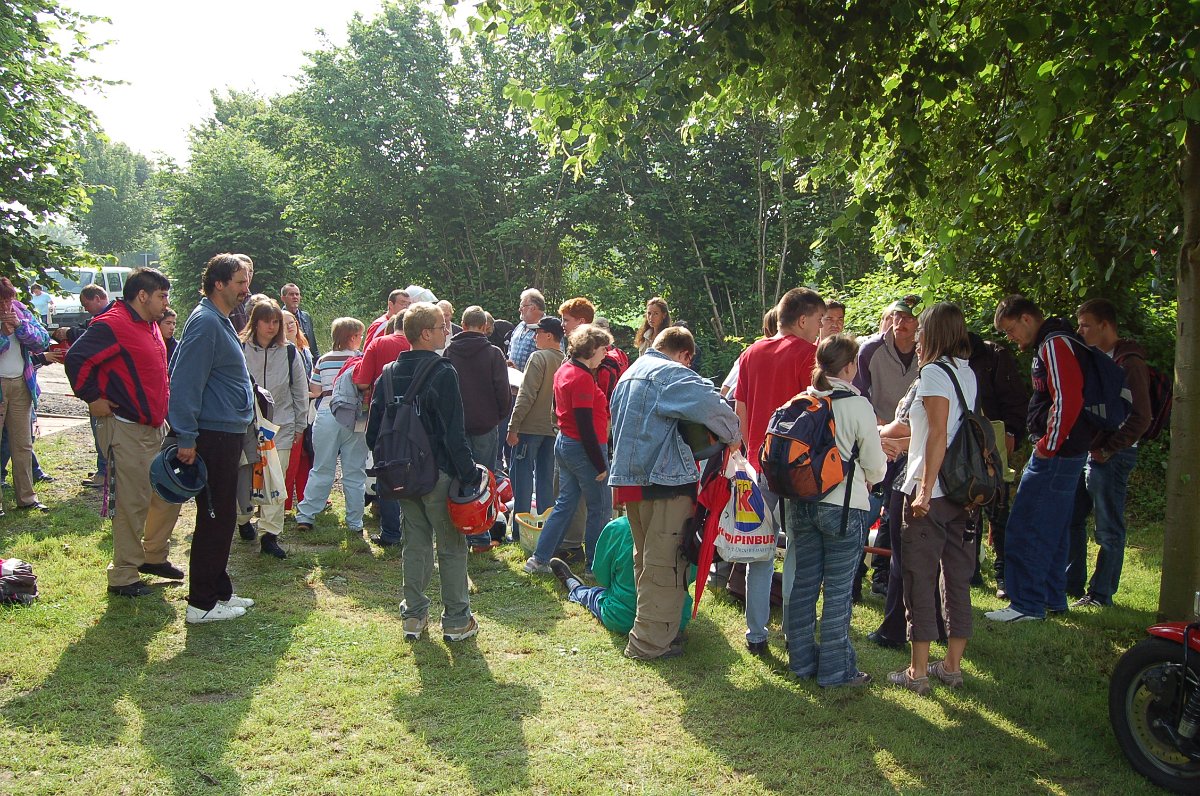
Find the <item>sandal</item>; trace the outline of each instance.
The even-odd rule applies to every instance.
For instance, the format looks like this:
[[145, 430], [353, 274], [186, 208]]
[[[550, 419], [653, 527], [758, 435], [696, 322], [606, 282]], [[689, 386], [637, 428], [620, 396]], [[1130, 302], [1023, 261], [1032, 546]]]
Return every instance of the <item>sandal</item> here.
[[964, 680], [961, 670], [957, 672], [949, 672], [945, 670], [945, 661], [935, 661], [928, 664], [928, 673], [933, 676], [951, 689], [962, 687]]
[[900, 686], [914, 692], [920, 696], [925, 696], [929, 694], [931, 689], [928, 676], [917, 678], [911, 676], [909, 667], [902, 670], [888, 673], [888, 681], [892, 684]]

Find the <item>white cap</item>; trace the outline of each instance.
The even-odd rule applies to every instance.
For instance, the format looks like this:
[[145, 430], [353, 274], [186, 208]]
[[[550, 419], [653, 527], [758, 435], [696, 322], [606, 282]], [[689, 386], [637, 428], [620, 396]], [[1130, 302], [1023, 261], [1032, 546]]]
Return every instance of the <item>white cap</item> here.
[[410, 285], [405, 289], [405, 293], [415, 302], [422, 302], [437, 303], [437, 298], [429, 289], [416, 285]]

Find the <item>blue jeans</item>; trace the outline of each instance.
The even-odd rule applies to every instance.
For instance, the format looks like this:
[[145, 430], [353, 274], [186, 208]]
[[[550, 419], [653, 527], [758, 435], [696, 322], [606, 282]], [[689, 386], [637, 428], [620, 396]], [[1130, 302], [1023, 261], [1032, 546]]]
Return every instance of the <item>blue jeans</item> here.
[[555, 444], [555, 458], [559, 468], [560, 490], [552, 512], [543, 527], [534, 555], [539, 563], [548, 563], [562, 542], [581, 499], [586, 502], [587, 512], [584, 539], [588, 568], [593, 564], [596, 545], [603, 527], [611, 517], [612, 509], [611, 490], [606, 483], [596, 480], [599, 475], [586, 453], [583, 443], [560, 433]]
[[1095, 511], [1095, 535], [1099, 550], [1095, 569], [1086, 593], [1108, 606], [1118, 588], [1125, 548], [1126, 528], [1124, 513], [1129, 477], [1137, 463], [1137, 448], [1126, 448], [1116, 453], [1103, 464], [1089, 459], [1078, 487], [1070, 533], [1070, 548], [1066, 579], [1068, 593], [1082, 596], [1087, 575], [1087, 541], [1086, 522], [1088, 515]]
[[530, 511], [536, 480], [537, 507], [543, 511], [552, 504], [554, 493], [553, 487], [554, 467], [554, 436], [520, 433], [518, 443], [514, 448], [510, 474], [514, 497], [514, 503], [512, 523], [512, 534], [514, 539], [519, 538], [518, 526], [515, 520], [516, 514]]
[[[786, 626], [790, 668], [800, 678], [816, 676], [820, 686], [838, 686], [858, 676], [855, 653], [849, 638], [852, 599], [851, 588], [862, 550], [861, 540], [866, 528], [867, 511], [850, 508], [845, 535], [841, 528], [843, 508], [839, 505], [790, 501], [787, 506], [788, 539], [795, 552], [796, 568], [789, 598], [789, 608]], [[815, 642], [816, 604], [823, 587], [824, 594], [819, 645]]]
[[400, 501], [395, 499], [378, 498], [377, 502], [380, 527], [380, 538], [386, 543], [399, 543], [402, 539], [401, 521], [402, 521]]
[[[767, 641], [771, 605], [770, 598], [775, 565], [773, 557], [766, 561], [747, 563], [746, 570], [745, 610], [747, 630], [746, 639], [749, 644]], [[782, 574], [783, 626], [787, 627], [787, 616], [789, 608], [789, 593], [795, 572], [795, 552], [791, 544], [786, 542], [785, 555]], [[778, 497], [767, 488], [766, 478], [760, 474], [759, 483], [768, 511], [775, 512], [779, 507]]]
[[[475, 462], [484, 466], [494, 474], [496, 470], [497, 454], [499, 443], [497, 434], [494, 430], [484, 434], [475, 436], [468, 436], [468, 441]], [[473, 546], [490, 546], [491, 537], [490, 529], [484, 533], [467, 536], [467, 544]]]
[[567, 600], [581, 605], [589, 610], [598, 620], [602, 622], [601, 610], [602, 606], [601, 599], [607, 590], [606, 587], [578, 585], [567, 594]]
[[1024, 471], [1012, 506], [1006, 531], [1006, 587], [1012, 606], [1025, 615], [1044, 618], [1047, 609], [1058, 611], [1066, 609], [1066, 569], [1070, 525], [1078, 482], [1087, 454], [1072, 457], [1056, 456], [1049, 459], [1031, 458]]
[[333, 485], [338, 458], [342, 459], [342, 488], [345, 500], [345, 522], [350, 531], [362, 532], [366, 476], [365, 469], [367, 450], [364, 432], [355, 432], [338, 423], [329, 411], [319, 411], [313, 426], [314, 459], [305, 492], [305, 498], [297, 508], [296, 522], [313, 524], [317, 515], [324, 509]]

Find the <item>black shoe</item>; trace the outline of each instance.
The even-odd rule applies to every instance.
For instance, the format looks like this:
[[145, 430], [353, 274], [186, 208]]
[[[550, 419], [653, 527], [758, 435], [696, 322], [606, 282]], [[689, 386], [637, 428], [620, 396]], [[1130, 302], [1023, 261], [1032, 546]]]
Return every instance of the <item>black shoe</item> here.
[[581, 584], [581, 582], [573, 573], [570, 568], [565, 562], [558, 558], [552, 558], [549, 563], [550, 569], [567, 591], [570, 592], [573, 587]]
[[886, 597], [888, 589], [887, 582], [877, 582], [871, 584], [871, 593], [874, 595]]
[[133, 598], [150, 595], [154, 592], [143, 581], [139, 581], [119, 587], [113, 586], [107, 587], [110, 594], [126, 597]]
[[1001, 600], [1008, 599], [1008, 595], [1006, 590], [1004, 578], [997, 578], [997, 584], [996, 597]]
[[899, 649], [906, 646], [906, 642], [893, 640], [884, 636], [878, 631], [874, 631], [867, 634], [867, 639], [873, 643], [881, 647], [891, 649]]
[[575, 547], [573, 548], [560, 548], [555, 552], [555, 556], [569, 565], [576, 564], [582, 564], [585, 560], [582, 547]]
[[52, 483], [56, 481], [56, 478], [44, 473], [34, 478], [35, 483]]
[[50, 512], [50, 507], [40, 502], [34, 502], [34, 503], [23, 505], [18, 503], [17, 508], [21, 510], [35, 510], [41, 512]]
[[381, 535], [376, 534], [369, 537], [371, 542], [381, 547], [387, 548], [400, 545], [400, 541], [391, 541], [386, 539]]
[[768, 657], [768, 644], [766, 641], [752, 642], [747, 641], [747, 650], [753, 655], [757, 657], [764, 658]]
[[185, 576], [185, 572], [168, 561], [156, 564], [146, 563], [138, 567], [138, 571], [144, 574], [154, 575], [169, 580], [183, 580]]
[[238, 525], [238, 530], [241, 538], [247, 541], [253, 541], [257, 536], [256, 531], [252, 523], [248, 522]]
[[264, 554], [273, 556], [279, 559], [287, 559], [287, 553], [278, 543], [276, 534], [264, 533], [261, 538], [260, 545], [260, 552]]

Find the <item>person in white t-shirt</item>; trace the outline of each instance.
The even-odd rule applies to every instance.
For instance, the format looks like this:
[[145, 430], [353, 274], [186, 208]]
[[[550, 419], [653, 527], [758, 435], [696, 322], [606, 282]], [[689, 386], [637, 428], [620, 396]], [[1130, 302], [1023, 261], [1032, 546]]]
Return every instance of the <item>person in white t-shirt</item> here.
[[[926, 309], [919, 318], [919, 380], [909, 416], [911, 434], [907, 469], [902, 491], [905, 495], [901, 543], [904, 596], [911, 650], [910, 667], [888, 674], [889, 681], [922, 695], [929, 693], [929, 674], [953, 689], [962, 685], [961, 661], [972, 627], [969, 581], [974, 567], [974, 543], [967, 539], [967, 510], [943, 496], [939, 475], [947, 448], [962, 422], [962, 411], [955, 387], [956, 380], [969, 407], [976, 404], [977, 384], [968, 362], [970, 344], [963, 314], [958, 305], [942, 302]], [[944, 661], [929, 662], [930, 642], [938, 638], [936, 599], [939, 566], [944, 584], [943, 601], [946, 615], [947, 655]]]

